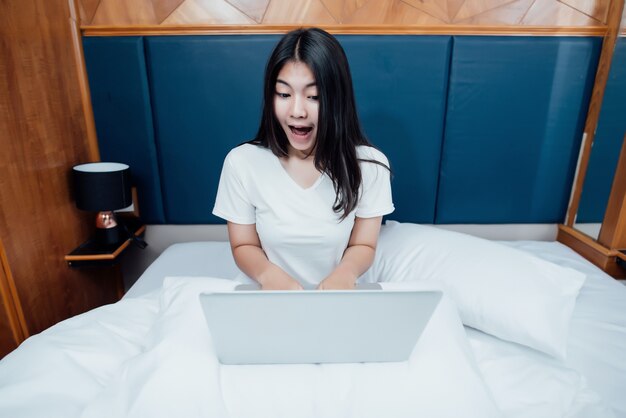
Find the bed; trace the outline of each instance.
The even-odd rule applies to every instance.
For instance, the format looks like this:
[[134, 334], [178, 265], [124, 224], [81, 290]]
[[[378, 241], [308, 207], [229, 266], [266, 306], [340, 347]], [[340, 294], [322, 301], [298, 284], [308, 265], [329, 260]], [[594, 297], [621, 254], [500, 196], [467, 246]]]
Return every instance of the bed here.
[[[443, 417], [447, 416], [558, 417], [626, 417], [626, 399], [621, 393], [626, 382], [626, 314], [626, 288], [561, 243], [536, 241], [491, 241], [430, 226], [389, 222], [383, 227], [374, 266], [359, 281], [382, 281], [384, 289], [442, 288], [446, 294], [408, 362], [383, 364], [222, 366], [215, 359], [196, 295], [202, 291], [232, 289], [239, 274], [227, 242], [191, 242], [172, 245], [150, 266], [120, 302], [93, 310], [62, 322], [28, 340], [0, 362], [0, 416], [19, 417], [203, 416], [208, 417]], [[511, 334], [495, 325], [501, 319], [518, 321], [511, 329], [530, 331]], [[472, 317], [471, 301], [480, 301], [482, 318]], [[539, 312], [539, 323], [525, 320]], [[481, 290], [469, 296], [466, 285]], [[539, 329], [549, 323], [545, 336]], [[562, 318], [555, 322], [543, 314]], [[559, 337], [566, 344], [559, 349]]]

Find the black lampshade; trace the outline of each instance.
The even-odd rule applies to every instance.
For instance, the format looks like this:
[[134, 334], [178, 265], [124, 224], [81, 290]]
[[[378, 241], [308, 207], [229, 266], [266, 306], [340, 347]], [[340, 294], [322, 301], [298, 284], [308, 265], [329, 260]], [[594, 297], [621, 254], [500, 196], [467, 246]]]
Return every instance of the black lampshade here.
[[124, 208], [130, 206], [132, 202], [131, 188], [130, 169], [128, 165], [120, 163], [103, 162], [76, 165], [73, 169], [73, 174], [75, 190], [75, 202], [77, 207], [82, 210], [91, 211], [111, 211]]

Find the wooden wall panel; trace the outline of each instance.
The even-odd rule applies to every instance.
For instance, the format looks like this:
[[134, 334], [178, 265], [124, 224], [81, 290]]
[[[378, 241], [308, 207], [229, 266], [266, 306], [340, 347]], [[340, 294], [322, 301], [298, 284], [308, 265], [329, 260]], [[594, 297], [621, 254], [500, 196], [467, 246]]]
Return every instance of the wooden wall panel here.
[[510, 10], [510, 0], [491, 0], [489, 1], [463, 1], [458, 11], [454, 16], [452, 21], [456, 22], [464, 20], [475, 16], [479, 16], [491, 11], [500, 11], [502, 12]]
[[21, 305], [17, 296], [11, 273], [7, 262], [3, 244], [0, 240], [0, 358], [16, 348], [28, 335]]
[[442, 20], [411, 6], [406, 3], [393, 0], [380, 0], [378, 1], [368, 1], [353, 12], [351, 16], [345, 17], [342, 23], [349, 24], [358, 25], [364, 22], [370, 22], [370, 24], [393, 25], [433, 25], [438, 26], [444, 24]]
[[164, 21], [167, 18], [182, 4], [184, 0], [152, 0], [155, 17], [157, 22], [160, 23]]
[[445, 1], [437, 0], [404, 0], [406, 3], [447, 23], [453, 23], [456, 15], [463, 4], [464, 0], [443, 0]]
[[[0, 298], [0, 358], [4, 357], [7, 354], [13, 350], [19, 345], [19, 341], [14, 338], [13, 331], [7, 313], [7, 307], [4, 300]], [[2, 273], [0, 271], [0, 276]]]
[[86, 24], [91, 23], [97, 10], [101, 0], [82, 0], [79, 4], [79, 8], [80, 20]]
[[559, 0], [563, 3], [597, 20], [602, 22], [606, 22], [609, 2], [609, 0], [598, 1], [580, 0]]
[[290, 24], [317, 25], [334, 24], [338, 23], [337, 21], [321, 0], [306, 0], [302, 1], [284, 0], [271, 0], [262, 23], [275, 24]]
[[521, 22], [523, 25], [544, 26], [554, 25], [555, 26], [589, 26], [600, 23], [599, 21], [561, 2], [556, 1], [554, 2], [535, 2], [531, 7]]
[[333, 17], [336, 22], [344, 22], [348, 19], [358, 10], [368, 2], [364, 0], [343, 0], [339, 1], [335, 0], [321, 0], [322, 3]]
[[[95, 25], [114, 26], [137, 25], [191, 25], [214, 24], [237, 25], [245, 24], [328, 25], [341, 24], [361, 26], [384, 24], [395, 25], [440, 25], [445, 24], [573, 26], [596, 26], [605, 24], [609, 0], [135, 0], [131, 2], [123, 0], [80, 0], [84, 27]], [[241, 14], [250, 20], [242, 19]]]
[[124, 0], [100, 0], [100, 3], [90, 24], [99, 25], [105, 25], [111, 22], [115, 22], [120, 25], [155, 24], [162, 23], [157, 18], [152, 0], [133, 0], [132, 2]]
[[69, 175], [72, 165], [89, 160], [90, 155], [78, 81], [78, 73], [73, 53], [69, 6], [66, 0], [24, 0], [3, 2], [0, 17], [0, 132], [0, 236], [5, 248], [7, 261], [10, 267], [29, 332], [36, 333], [63, 319], [102, 304], [116, 300], [114, 280], [108, 281], [108, 272], [70, 270], [64, 260], [64, 255], [88, 237], [92, 229], [91, 215], [76, 210], [71, 196]]
[[248, 25], [257, 23], [254, 20], [224, 0], [186, 0], [163, 21], [163, 25], [184, 25], [207, 24], [228, 24], [241, 25], [246, 24]]
[[270, 0], [227, 0], [230, 4], [248, 16], [258, 23], [262, 22], [264, 16], [268, 5]]
[[507, 4], [506, 7], [500, 7], [484, 11], [467, 17], [463, 14], [457, 17], [456, 23], [472, 25], [521, 25], [535, 0], [518, 0]]

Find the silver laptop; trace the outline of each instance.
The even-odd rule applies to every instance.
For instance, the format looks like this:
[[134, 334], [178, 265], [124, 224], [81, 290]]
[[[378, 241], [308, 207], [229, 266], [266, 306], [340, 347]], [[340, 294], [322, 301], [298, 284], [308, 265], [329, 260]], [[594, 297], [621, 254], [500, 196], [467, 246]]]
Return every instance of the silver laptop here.
[[268, 291], [243, 290], [230, 292], [201, 293], [200, 300], [219, 361], [223, 364], [283, 364], [308, 363], [399, 362], [407, 360], [431, 317], [442, 296], [441, 291], [393, 291], [371, 290], [327, 291]]

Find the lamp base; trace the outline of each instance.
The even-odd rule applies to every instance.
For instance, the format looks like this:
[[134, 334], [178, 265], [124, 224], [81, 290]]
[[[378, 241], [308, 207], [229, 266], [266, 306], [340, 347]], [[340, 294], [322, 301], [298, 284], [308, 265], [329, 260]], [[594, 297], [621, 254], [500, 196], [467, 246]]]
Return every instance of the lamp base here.
[[127, 238], [123, 233], [124, 232], [118, 223], [115, 213], [112, 211], [100, 211], [96, 217], [96, 234], [95, 238], [98, 243], [102, 245], [112, 245], [117, 244]]
[[96, 228], [95, 239], [99, 244], [104, 245], [113, 245], [118, 244], [127, 238], [124, 236], [122, 228], [118, 224], [114, 227], [110, 228]]

